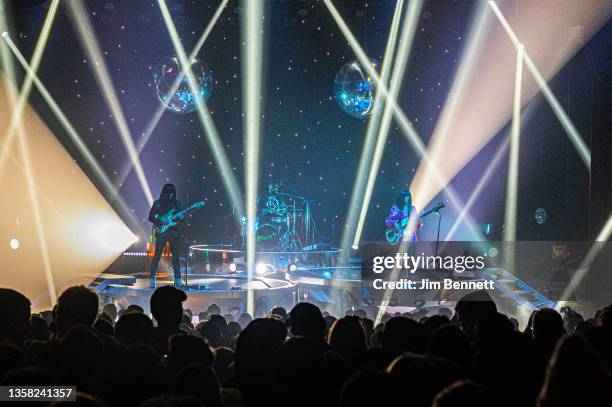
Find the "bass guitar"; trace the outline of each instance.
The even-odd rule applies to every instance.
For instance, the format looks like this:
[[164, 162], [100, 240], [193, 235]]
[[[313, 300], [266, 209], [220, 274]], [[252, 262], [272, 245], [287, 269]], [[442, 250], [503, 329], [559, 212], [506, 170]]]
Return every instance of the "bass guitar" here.
[[[387, 242], [391, 245], [396, 245], [402, 238], [408, 225], [409, 217], [404, 217], [400, 222], [396, 223], [392, 227], [388, 227], [386, 231], [386, 238]], [[432, 213], [437, 212], [441, 209], [445, 207], [444, 202], [439, 202], [431, 209], [425, 212], [420, 215], [417, 221], [417, 228], [421, 227], [418, 224], [426, 217]]]
[[156, 226], [153, 228], [156, 234], [161, 234], [165, 232], [170, 228], [177, 225], [178, 220], [188, 213], [201, 207], [205, 205], [205, 201], [199, 201], [186, 208], [179, 211], [172, 209], [163, 215], [156, 215], [156, 219], [160, 221], [162, 225]]

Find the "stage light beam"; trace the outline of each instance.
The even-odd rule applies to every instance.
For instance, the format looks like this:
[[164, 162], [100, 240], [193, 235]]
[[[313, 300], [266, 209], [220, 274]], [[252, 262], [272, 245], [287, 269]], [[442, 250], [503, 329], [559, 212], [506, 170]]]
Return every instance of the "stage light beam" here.
[[[379, 91], [384, 97], [385, 104], [389, 104], [393, 110], [394, 116], [408, 142], [421, 158], [422, 162], [438, 181], [440, 184], [445, 186], [443, 190], [448, 197], [451, 204], [459, 211], [463, 204], [452, 187], [443, 176], [435, 165], [431, 161], [425, 147], [418, 134], [398, 104], [396, 99], [390, 97], [389, 91], [375, 70], [371, 65], [367, 56], [347, 25], [331, 1], [332, 0], [324, 0], [324, 2], [348, 43], [362, 65], [377, 86]], [[423, 200], [419, 194], [413, 194], [413, 199], [418, 207], [424, 207], [428, 202]], [[472, 233], [476, 236], [482, 236], [468, 215], [467, 223]]]
[[68, 1], [68, 6], [76, 26], [79, 37], [88, 52], [90, 61], [89, 65], [93, 72], [98, 86], [102, 92], [106, 105], [111, 112], [115, 126], [120, 136], [120, 138], [136, 171], [140, 184], [149, 205], [153, 204], [153, 196], [141, 162], [130, 133], [130, 130], [114, 87], [112, 81], [111, 77], [97, 42], [94, 36], [94, 29], [85, 10], [81, 1], [76, 0]]
[[[27, 137], [28, 135], [20, 120], [16, 127], [18, 148], [20, 153], [25, 171], [25, 177], [28, 195], [33, 215], [36, 234], [36, 238], [40, 246], [41, 255], [47, 288], [50, 301], [52, 305], [56, 305], [57, 299], [54, 277], [40, 208], [32, 164]], [[14, 64], [9, 52], [4, 45], [0, 44], [0, 56], [4, 73], [3, 80], [6, 90], [11, 101], [16, 101], [18, 98], [17, 91], [15, 87], [17, 83]], [[5, 14], [4, 4], [0, 3], [0, 26], [6, 26]], [[12, 116], [16, 106], [13, 104], [8, 104]], [[3, 139], [3, 147], [7, 154], [10, 149]], [[2, 36], [6, 40], [8, 35]]]
[[[445, 242], [450, 241], [457, 230], [459, 226], [469, 212], [471, 208], [476, 201], [485, 185], [486, 185], [494, 173], [508, 149], [510, 139], [506, 137], [502, 144], [495, 153], [493, 157], [485, 169], [482, 176], [481, 176], [466, 202], [464, 207], [459, 214], [443, 240], [441, 241]], [[445, 250], [443, 244], [441, 251]]]
[[[517, 46], [517, 57], [514, 96], [513, 109], [513, 117], [511, 126], [510, 149], [505, 211], [504, 224], [504, 242], [514, 242], [516, 239], [516, 226], [518, 193], [519, 160], [520, 140], [520, 121], [521, 107], [522, 73], [524, 49], [522, 45]], [[513, 267], [509, 271], [514, 272]]]
[[[50, 5], [42, 27], [35, 47], [31, 58], [30, 65], [31, 71], [26, 72], [26, 76], [23, 81], [19, 94], [10, 122], [4, 142], [7, 148], [0, 153], [0, 173], [6, 160], [6, 154], [9, 150], [14, 138], [17, 125], [21, 119], [23, 111], [29, 97], [33, 83], [32, 74], [37, 72], [45, 50], [49, 35], [56, 13], [59, 4], [59, 0], [53, 0]], [[2, 39], [9, 38], [8, 32], [2, 32]]]
[[[108, 176], [82, 139], [70, 121], [66, 116], [35, 72], [31, 68], [24, 57], [10, 37], [7, 35], [2, 37], [17, 60], [30, 76], [34, 85], [48, 105], [84, 159], [87, 164], [91, 167], [96, 178], [104, 189], [106, 196], [115, 198], [124, 216], [129, 218], [133, 226], [137, 228], [141, 236], [147, 235], [142, 228], [140, 222], [129, 208]], [[8, 148], [3, 151], [7, 152]]]
[[607, 222], [599, 233], [583, 260], [571, 279], [557, 304], [558, 311], [564, 303], [570, 299], [588, 272], [592, 264], [602, 250], [609, 244], [609, 240], [612, 235], [612, 213], [608, 218]]
[[[549, 103], [554, 113], [561, 124], [588, 170], [591, 171], [591, 152], [589, 148], [565, 111], [530, 57], [526, 50], [523, 53], [524, 62], [541, 90], [543, 95]], [[494, 1], [488, 1], [488, 3], [514, 45], [518, 48], [522, 46], [521, 42], [499, 8]]]
[[[244, 216], [244, 206], [239, 186], [234, 173], [228, 159], [213, 121], [204, 102], [199, 98], [195, 98], [197, 115], [205, 131], [214, 159], [220, 170], [222, 182], [239, 217]], [[158, 4], [161, 10], [164, 21], [181, 66], [184, 71], [187, 75], [189, 85], [192, 93], [197, 94], [199, 90], [195, 86], [195, 81], [192, 69], [182, 44], [168, 8], [164, 0], [158, 0]]]
[[[346, 220], [341, 240], [341, 247], [347, 254], [351, 239], [355, 234], [357, 223], [357, 218], [361, 203], [363, 199], [365, 186], [367, 181], [367, 176], [370, 166], [370, 161], [375, 148], [377, 131], [379, 127], [382, 114], [380, 109], [375, 109], [369, 121], [363, 146], [356, 176], [354, 182]], [[397, 42], [397, 37], [403, 9], [404, 0], [398, 0], [396, 3], [381, 68], [381, 80], [384, 84], [388, 83]], [[375, 103], [381, 103], [377, 89], [375, 97]]]
[[[401, 34], [400, 45], [397, 54], [396, 63], [393, 70], [389, 88], [389, 98], [394, 101], [398, 97], [405, 71], [412, 47], [416, 30], [421, 13], [423, 1], [413, 0], [409, 4]], [[387, 103], [384, 108], [382, 120], [378, 132], [375, 150], [372, 160], [366, 185], [356, 230], [353, 241], [353, 247], [357, 246], [361, 238], [370, 201], [372, 196], [375, 183], [386, 144], [392, 119], [393, 111], [391, 104]]]
[[[241, 27], [243, 44], [242, 51], [242, 65], [243, 79], [242, 83], [244, 116], [243, 125], [245, 133], [244, 141], [245, 157], [245, 177], [247, 232], [247, 275], [248, 279], [247, 310], [249, 314], [254, 315], [255, 309], [255, 303], [254, 292], [251, 288], [255, 261], [256, 244], [255, 233], [255, 225], [257, 210], [257, 194], [259, 174], [259, 165], [261, 118], [262, 63], [263, 57], [263, 3], [250, 0], [243, 0], [242, 4], [245, 10], [244, 19]], [[256, 274], [263, 274], [260, 269], [261, 264], [257, 264]]]
[[[137, 150], [139, 157], [148, 142], [158, 124], [166, 110], [164, 106], [160, 104], [152, 117], [146, 126], [144, 131], [137, 144]], [[229, 0], [223, 0], [220, 4], [199, 39], [196, 45], [189, 56], [189, 60], [193, 60], [199, 53], [226, 6]], [[132, 162], [128, 162], [121, 172], [117, 182], [118, 188], [121, 188], [133, 168]], [[177, 76], [171, 87], [171, 89], [168, 93], [168, 95], [172, 95], [177, 89], [180, 84], [180, 78], [186, 75], [186, 72], [183, 70], [182, 74]]]

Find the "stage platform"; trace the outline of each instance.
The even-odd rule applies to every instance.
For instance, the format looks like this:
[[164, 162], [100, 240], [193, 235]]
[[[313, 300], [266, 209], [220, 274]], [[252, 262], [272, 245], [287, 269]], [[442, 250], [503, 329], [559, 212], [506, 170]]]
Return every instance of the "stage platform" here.
[[[182, 257], [183, 273], [183, 289], [188, 296], [185, 306], [196, 313], [206, 309], [212, 302], [220, 305], [224, 312], [236, 307], [242, 312], [246, 311], [247, 291], [253, 290], [255, 301], [255, 316], [265, 316], [273, 306], [279, 305], [289, 309], [299, 301], [312, 302], [334, 315], [340, 316], [353, 309], [361, 308], [375, 316], [383, 300], [384, 290], [373, 289], [370, 282], [362, 280], [360, 258], [349, 258], [340, 266], [340, 249], [302, 251], [256, 251], [253, 281], [248, 281], [246, 269], [246, 251], [222, 245], [195, 245], [190, 248], [188, 262]], [[449, 271], [418, 273], [404, 276], [414, 280], [425, 279], [436, 281], [449, 278], [455, 281], [481, 281], [494, 280], [494, 289], [489, 291], [492, 297], [512, 316], [519, 308], [522, 313], [529, 313], [534, 309], [554, 307], [555, 303], [544, 295], [504, 269], [498, 268], [488, 268], [480, 271], [456, 273]], [[150, 288], [147, 273], [150, 257], [145, 253], [127, 252], [113, 266], [112, 272], [103, 273], [92, 284], [104, 302], [114, 302], [122, 308], [135, 303], [148, 311], [150, 298], [154, 290]], [[438, 307], [454, 308], [457, 301], [469, 291], [461, 289], [442, 290], [441, 289], [396, 290], [386, 301], [387, 307], [405, 309], [426, 308], [435, 313]], [[161, 262], [156, 286], [174, 283], [168, 258]]]
[[[249, 282], [246, 276], [235, 274], [231, 275], [209, 274], [193, 274], [187, 276], [186, 283], [179, 287], [187, 294], [187, 300], [184, 304], [184, 308], [189, 308], [196, 313], [205, 310], [210, 304], [215, 303], [221, 306], [224, 311], [237, 307], [242, 312], [246, 311], [247, 291], [252, 290], [255, 300], [256, 315], [263, 314], [268, 309], [277, 304], [294, 304], [296, 298], [295, 283], [289, 281], [265, 277], [255, 277]], [[134, 274], [120, 278], [116, 275], [110, 275], [107, 280], [104, 273], [91, 285], [106, 302], [114, 302], [119, 306], [125, 308], [133, 303], [140, 306], [149, 313], [149, 302], [155, 288], [149, 287], [149, 279], [143, 274]], [[156, 286], [172, 285], [174, 279], [170, 276], [156, 278]]]

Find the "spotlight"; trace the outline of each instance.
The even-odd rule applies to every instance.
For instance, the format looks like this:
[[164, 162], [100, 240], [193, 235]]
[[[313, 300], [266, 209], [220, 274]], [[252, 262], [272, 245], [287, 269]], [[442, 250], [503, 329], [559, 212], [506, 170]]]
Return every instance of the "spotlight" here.
[[262, 263], [258, 263], [256, 266], [256, 270], [255, 270], [257, 274], [262, 275], [266, 273], [267, 269], [267, 268], [266, 264]]
[[287, 271], [292, 272], [294, 272], [298, 270], [298, 267], [296, 263], [295, 262], [291, 262], [287, 267]]
[[11, 249], [15, 250], [19, 249], [20, 245], [20, 241], [14, 238], [10, 240], [10, 245]]
[[236, 264], [232, 262], [229, 266], [229, 271], [233, 273], [236, 272], [237, 268]]
[[8, 32], [4, 31], [6, 32], [2, 32], [1, 37], [4, 38], [8, 37]]

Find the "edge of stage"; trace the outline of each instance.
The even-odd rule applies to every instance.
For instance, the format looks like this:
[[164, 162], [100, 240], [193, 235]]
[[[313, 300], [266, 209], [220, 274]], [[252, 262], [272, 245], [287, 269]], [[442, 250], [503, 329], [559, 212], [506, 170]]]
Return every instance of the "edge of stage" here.
[[[349, 309], [362, 308], [375, 313], [378, 308], [377, 293], [362, 283], [360, 258], [350, 258], [341, 266], [336, 264], [336, 258], [342, 251], [338, 249], [302, 251], [256, 251], [255, 256], [257, 267], [249, 285], [245, 267], [246, 251], [229, 246], [198, 244], [190, 247], [188, 263], [183, 257], [183, 289], [188, 296], [184, 306], [193, 310], [204, 310], [213, 302], [227, 310], [236, 308], [245, 313], [248, 292], [252, 291], [255, 303], [255, 317], [263, 316], [273, 307], [278, 305], [289, 308], [302, 300], [317, 303], [324, 310], [337, 315], [344, 315]], [[150, 297], [155, 289], [149, 287], [147, 269], [152, 257], [143, 252], [125, 252], [106, 273], [102, 273], [91, 285], [105, 302], [114, 302], [123, 307], [133, 304], [139, 305], [148, 312]], [[484, 271], [462, 274], [459, 279], [466, 281], [496, 280], [492, 295], [510, 308], [525, 307], [532, 309], [548, 306], [552, 303], [547, 297], [503, 269], [488, 269]], [[400, 294], [402, 305], [392, 302], [388, 304], [389, 310], [400, 309], [404, 312], [412, 312], [420, 308], [435, 312], [439, 307], [453, 308], [460, 296], [467, 292], [454, 292], [442, 294], [437, 290], [407, 291]], [[169, 259], [163, 257], [156, 282], [157, 287], [172, 284], [173, 280]]]

